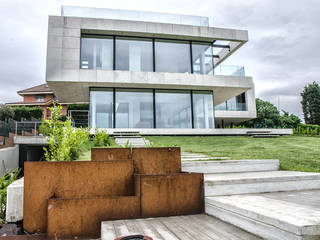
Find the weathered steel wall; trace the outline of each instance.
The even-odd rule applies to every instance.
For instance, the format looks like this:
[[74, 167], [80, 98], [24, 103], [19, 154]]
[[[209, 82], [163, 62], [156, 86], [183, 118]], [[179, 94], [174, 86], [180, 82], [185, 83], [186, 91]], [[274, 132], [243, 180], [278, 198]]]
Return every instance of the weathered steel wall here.
[[47, 214], [47, 203], [49, 198], [61, 198], [66, 199], [96, 197], [119, 196], [134, 196], [133, 165], [131, 160], [125, 160], [123, 161], [116, 161], [94, 162], [89, 161], [79, 162], [25, 162], [24, 189], [24, 229], [29, 232], [46, 232]]
[[129, 148], [92, 148], [91, 151], [91, 160], [94, 161], [99, 161], [118, 160], [126, 160], [131, 159], [131, 149]]
[[182, 174], [166, 175], [140, 175], [141, 195], [141, 217], [155, 217], [168, 216], [192, 214], [198, 214], [203, 212], [204, 206], [203, 179], [203, 174], [193, 173], [180, 173]]
[[135, 173], [152, 175], [155, 174], [168, 174], [177, 173], [181, 172], [181, 155], [179, 147], [161, 147], [157, 148], [131, 148], [133, 149], [125, 148], [93, 148], [91, 151], [91, 160], [94, 161], [120, 160], [123, 159], [132, 159], [134, 163]]
[[107, 220], [128, 219], [140, 217], [140, 200], [139, 196], [129, 196], [125, 197], [92, 198], [88, 199], [50, 199], [48, 202], [48, 223], [47, 234], [51, 237], [57, 236], [58, 237], [73, 237], [73, 236], [98, 238], [100, 236], [101, 222]]

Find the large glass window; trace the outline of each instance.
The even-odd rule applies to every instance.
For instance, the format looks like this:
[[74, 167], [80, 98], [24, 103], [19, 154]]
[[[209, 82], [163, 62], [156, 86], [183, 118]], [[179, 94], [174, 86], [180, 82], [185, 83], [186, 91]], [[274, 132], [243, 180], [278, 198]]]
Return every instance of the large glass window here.
[[140, 89], [142, 90], [132, 89], [116, 89], [116, 128], [153, 128], [153, 90], [146, 90]]
[[116, 37], [116, 69], [119, 70], [140, 71], [144, 71], [153, 72], [153, 58], [152, 41], [151, 39], [135, 38], [130, 38]]
[[156, 72], [161, 72], [182, 73], [191, 73], [190, 52], [190, 45], [188, 41], [183, 41], [155, 40], [155, 67]]
[[104, 89], [98, 88], [96, 89], [91, 89], [90, 94], [90, 117], [91, 127], [94, 128], [112, 128], [113, 126], [113, 90], [111, 89]]
[[176, 90], [156, 90], [155, 98], [156, 112], [156, 128], [192, 128], [191, 113], [191, 102], [190, 91]]
[[81, 69], [94, 69], [113, 70], [113, 38], [106, 36], [101, 37], [97, 36], [83, 36], [81, 40]]
[[212, 92], [208, 91], [193, 91], [193, 108], [194, 124], [194, 128], [213, 128], [214, 124], [213, 111], [213, 96]]
[[213, 55], [211, 43], [203, 43], [193, 42], [192, 45], [192, 58], [193, 72], [199, 74], [213, 74]]

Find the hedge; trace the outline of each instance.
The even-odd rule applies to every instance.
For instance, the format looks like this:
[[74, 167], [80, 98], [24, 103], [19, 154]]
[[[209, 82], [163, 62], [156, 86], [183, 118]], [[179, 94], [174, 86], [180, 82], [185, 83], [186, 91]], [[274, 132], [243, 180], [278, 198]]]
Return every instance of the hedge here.
[[89, 104], [71, 104], [70, 105], [69, 104], [67, 108], [68, 112], [70, 110], [89, 110]]
[[298, 135], [315, 136], [319, 136], [320, 134], [320, 125], [304, 124], [298, 124], [297, 128], [294, 129], [294, 134]]
[[25, 120], [29, 120], [36, 119], [41, 120], [43, 116], [43, 109], [40, 107], [31, 107], [23, 106], [19, 106], [17, 107], [12, 107], [12, 108], [14, 112], [14, 120], [19, 121]]

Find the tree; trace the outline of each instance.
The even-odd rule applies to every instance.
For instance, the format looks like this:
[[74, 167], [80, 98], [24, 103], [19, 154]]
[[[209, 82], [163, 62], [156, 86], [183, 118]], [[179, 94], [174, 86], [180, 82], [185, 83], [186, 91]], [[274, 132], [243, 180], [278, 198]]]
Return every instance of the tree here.
[[263, 101], [263, 100], [257, 98], [256, 101], [257, 114], [257, 118], [252, 120], [247, 121], [241, 124], [245, 126], [245, 127], [254, 128], [296, 128], [297, 126], [301, 121], [298, 116], [294, 115], [282, 110], [282, 116], [276, 107], [274, 105], [267, 101]]
[[293, 114], [288, 115], [290, 113], [283, 110], [282, 109], [283, 115], [280, 116], [280, 124], [282, 128], [295, 128], [301, 123], [301, 119], [295, 115]]
[[13, 109], [9, 106], [3, 104], [1, 105], [0, 106], [0, 120], [4, 121], [4, 120], [8, 118], [12, 118], [14, 117], [14, 113]]
[[263, 101], [263, 100], [257, 98], [256, 101], [257, 114], [257, 118], [252, 120], [246, 121], [243, 125], [247, 127], [262, 128], [273, 128], [280, 127], [280, 114], [276, 107], [274, 105], [267, 101]]
[[311, 83], [313, 84], [307, 84], [309, 85], [305, 86], [303, 92], [301, 93], [302, 99], [301, 103], [305, 121], [308, 124], [313, 124], [320, 125], [320, 87], [318, 83], [316, 82]]

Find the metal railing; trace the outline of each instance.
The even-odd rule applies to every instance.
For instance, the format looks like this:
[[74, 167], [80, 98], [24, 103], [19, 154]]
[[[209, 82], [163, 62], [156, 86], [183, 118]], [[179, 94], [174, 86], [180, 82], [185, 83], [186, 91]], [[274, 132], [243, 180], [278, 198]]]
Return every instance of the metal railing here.
[[73, 127], [88, 127], [89, 125], [89, 110], [69, 110], [68, 113], [68, 115], [72, 121]]

